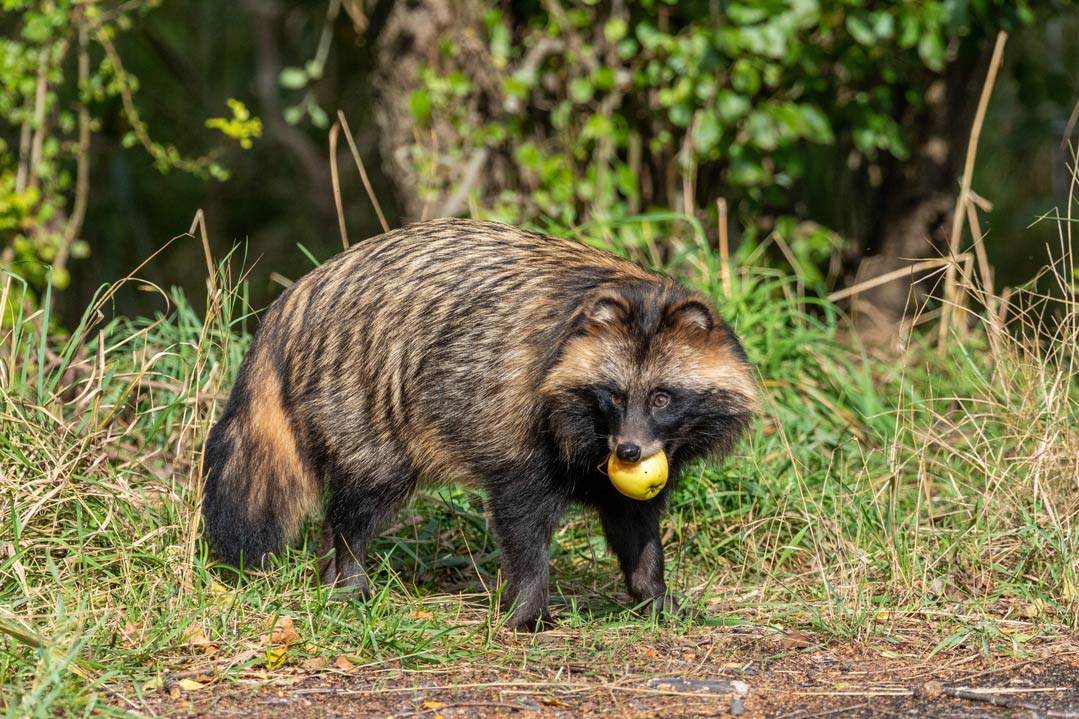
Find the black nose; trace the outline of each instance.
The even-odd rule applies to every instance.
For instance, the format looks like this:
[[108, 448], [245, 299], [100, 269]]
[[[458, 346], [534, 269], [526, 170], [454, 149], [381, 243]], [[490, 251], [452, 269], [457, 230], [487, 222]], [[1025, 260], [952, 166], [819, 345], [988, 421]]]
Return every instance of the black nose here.
[[619, 460], [630, 462], [635, 462], [639, 460], [641, 456], [641, 450], [638, 445], [629, 443], [622, 443], [617, 445], [616, 454]]

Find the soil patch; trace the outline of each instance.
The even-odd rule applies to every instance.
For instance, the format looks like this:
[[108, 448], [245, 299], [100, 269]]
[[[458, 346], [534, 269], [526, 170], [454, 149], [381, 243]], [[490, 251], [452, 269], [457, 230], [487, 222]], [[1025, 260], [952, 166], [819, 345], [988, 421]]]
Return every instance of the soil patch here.
[[[172, 687], [144, 697], [139, 708], [148, 715], [189, 719], [208, 717], [297, 718], [359, 717], [441, 719], [460, 717], [572, 718], [581, 717], [673, 718], [727, 716], [758, 717], [845, 717], [929, 716], [950, 719], [985, 717], [1044, 717], [1048, 719], [1079, 719], [1079, 642], [1072, 640], [1048, 642], [1022, 658], [961, 650], [933, 655], [901, 654], [894, 645], [844, 644], [813, 646], [800, 632], [766, 638], [711, 631], [643, 644], [590, 648], [577, 654], [562, 652], [545, 660], [543, 648], [559, 646], [558, 632], [527, 640], [508, 639], [509, 651], [491, 663], [465, 663], [415, 670], [387, 664], [317, 670], [299, 668], [232, 673], [192, 692]], [[523, 651], [514, 656], [513, 642]]]

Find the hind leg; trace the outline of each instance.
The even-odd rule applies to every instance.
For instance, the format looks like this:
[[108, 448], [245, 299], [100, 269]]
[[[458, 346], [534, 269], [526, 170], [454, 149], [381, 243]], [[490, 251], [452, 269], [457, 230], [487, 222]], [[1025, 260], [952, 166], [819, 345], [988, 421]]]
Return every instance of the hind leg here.
[[361, 478], [347, 476], [331, 484], [331, 491], [322, 530], [322, 538], [319, 553], [320, 580], [323, 584], [351, 588], [358, 596], [367, 597], [370, 593], [370, 584], [364, 568], [369, 544], [372, 539], [410, 493], [411, 485], [403, 474], [393, 478], [397, 481], [381, 481], [368, 475]]
[[356, 531], [355, 526], [340, 532], [327, 516], [323, 523], [321, 543], [318, 551], [320, 582], [326, 586], [350, 588], [359, 596], [365, 598], [370, 595], [369, 581], [364, 569], [367, 553], [367, 546], [375, 531]]

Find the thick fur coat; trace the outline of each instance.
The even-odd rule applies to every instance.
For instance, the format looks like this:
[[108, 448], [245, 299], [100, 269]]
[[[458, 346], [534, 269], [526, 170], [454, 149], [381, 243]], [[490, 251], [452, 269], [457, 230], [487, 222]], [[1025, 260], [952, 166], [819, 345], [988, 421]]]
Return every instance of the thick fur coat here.
[[637, 502], [617, 493], [604, 473], [606, 458], [617, 448], [636, 448], [642, 456], [665, 450], [673, 480], [692, 458], [726, 455], [749, 421], [758, 397], [752, 371], [736, 338], [705, 297], [600, 249], [499, 224], [447, 219], [409, 226], [362, 242], [301, 278], [267, 309], [225, 409], [206, 445], [203, 509], [207, 534], [219, 555], [228, 563], [255, 565], [293, 540], [306, 516], [324, 515], [323, 580], [369, 590], [363, 567], [369, 540], [421, 483], [464, 482], [483, 488], [499, 542], [514, 626], [537, 627], [548, 621], [548, 561], [551, 535], [568, 504], [578, 502], [596, 509], [633, 597], [671, 606], [664, 580], [659, 515], [673, 481], [656, 498]]

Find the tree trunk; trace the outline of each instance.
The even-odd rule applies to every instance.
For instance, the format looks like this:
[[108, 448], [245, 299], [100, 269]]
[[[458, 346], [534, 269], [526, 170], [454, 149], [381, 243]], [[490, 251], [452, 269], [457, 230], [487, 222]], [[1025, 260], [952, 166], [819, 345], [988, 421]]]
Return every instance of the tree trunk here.
[[[425, 65], [440, 76], [457, 69], [472, 81], [472, 91], [453, 111], [475, 127], [507, 114], [508, 105], [482, 33], [485, 4], [475, 0], [416, 0], [394, 3], [375, 43], [381, 102], [375, 113], [385, 172], [393, 181], [408, 221], [461, 212], [470, 191], [489, 201], [506, 189], [517, 190], [527, 202], [527, 178], [518, 177], [513, 156], [465, 146], [461, 155], [447, 161], [445, 148], [460, 144], [462, 134], [448, 124], [444, 112], [433, 113], [429, 126], [419, 127], [411, 106], [412, 94], [423, 87], [419, 74]], [[958, 42], [948, 67], [928, 85], [923, 104], [908, 107], [897, 119], [909, 135], [910, 156], [901, 160], [884, 154], [872, 164], [853, 169], [824, 157], [807, 183], [824, 182], [835, 189], [830, 199], [810, 203], [824, 215], [829, 201], [837, 203], [830, 220], [815, 216], [855, 241], [854, 255], [847, 258], [850, 281], [861, 282], [947, 253], [948, 232], [972, 118], [992, 47], [988, 42]], [[891, 281], [855, 296], [851, 309], [864, 336], [876, 343], [893, 341], [904, 334], [905, 321], [935, 291], [932, 272]], [[645, 153], [639, 164], [642, 206], [670, 206], [681, 194], [677, 161]], [[707, 162], [698, 168], [698, 207], [711, 207], [714, 193], [724, 180]], [[432, 150], [422, 173], [417, 173], [416, 151]], [[841, 139], [830, 157], [852, 153], [850, 141]], [[896, 88], [896, 101], [902, 108], [905, 88]], [[791, 192], [791, 208], [800, 203], [796, 192]], [[452, 45], [452, 57], [444, 50]]]
[[[456, 132], [442, 118], [433, 118], [430, 127], [419, 127], [412, 109], [412, 94], [421, 88], [421, 69], [427, 66], [442, 75], [443, 47], [452, 44], [459, 54], [452, 59], [453, 69], [464, 69], [475, 87], [462, 110], [472, 119], [488, 119], [485, 114], [477, 111], [497, 100], [500, 92], [497, 78], [490, 72], [491, 59], [483, 39], [477, 36], [485, 6], [477, 0], [413, 0], [395, 3], [378, 35], [375, 47], [378, 89], [381, 100], [375, 112], [384, 172], [395, 184], [405, 222], [452, 214], [463, 210], [463, 203], [457, 202], [456, 207], [446, 205], [454, 194], [451, 189], [464, 185], [470, 176], [475, 180], [486, 157], [466, 158], [452, 166], [440, 162], [427, 170], [422, 180], [416, 174], [413, 153], [428, 148], [446, 147], [458, 141]], [[432, 153], [437, 163], [439, 153]]]

